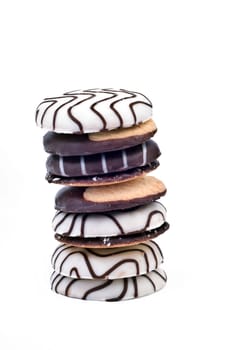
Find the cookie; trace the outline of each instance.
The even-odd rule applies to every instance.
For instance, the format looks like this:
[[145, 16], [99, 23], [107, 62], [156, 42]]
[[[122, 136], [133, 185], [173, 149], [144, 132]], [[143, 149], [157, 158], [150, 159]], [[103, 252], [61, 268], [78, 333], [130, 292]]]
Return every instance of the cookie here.
[[47, 173], [46, 180], [50, 183], [62, 185], [72, 186], [85, 187], [91, 187], [109, 185], [121, 183], [133, 180], [139, 177], [145, 176], [148, 173], [154, 170], [159, 166], [159, 162], [155, 160], [155, 161], [144, 166], [141, 166], [137, 168], [130, 169], [126, 171], [122, 172], [118, 172], [106, 174], [90, 176], [68, 177], [57, 176]]
[[59, 134], [51, 131], [46, 133], [43, 138], [43, 143], [45, 151], [52, 154], [63, 156], [80, 156], [125, 149], [143, 143], [152, 137], [155, 133], [157, 129], [155, 124], [151, 118], [148, 121], [132, 127], [126, 128], [120, 128], [115, 130], [95, 133], [78, 135], [74, 134]]
[[51, 277], [51, 289], [57, 293], [69, 297], [86, 300], [107, 301], [118, 301], [132, 299], [142, 297], [158, 291], [165, 286], [167, 279], [166, 273], [162, 269], [158, 268], [146, 274], [134, 277], [115, 279], [115, 280], [83, 279], [77, 279], [66, 277], [54, 271]]
[[80, 279], [112, 279], [125, 278], [145, 274], [157, 268], [163, 261], [163, 255], [158, 245], [153, 241], [149, 241], [133, 246], [117, 248], [101, 249], [87, 249], [64, 244], [58, 246], [55, 251], [52, 257], [52, 266], [55, 271], [65, 276]]
[[[157, 144], [151, 140], [140, 145], [124, 150], [117, 151], [86, 156], [66, 157], [52, 155], [48, 157], [46, 165], [48, 173], [46, 177], [49, 182], [72, 185], [76, 186], [101, 185], [108, 183], [112, 183], [123, 182], [139, 176], [155, 169], [159, 164], [157, 159], [161, 154]], [[127, 171], [134, 168], [134, 171]], [[97, 176], [97, 182], [95, 177], [95, 176]]]
[[158, 145], [154, 141], [151, 140], [126, 150], [120, 150], [112, 152], [96, 154], [87, 156], [78, 156], [66, 157], [55, 155], [49, 156], [46, 163], [47, 170], [49, 174], [64, 177], [72, 177], [87, 176], [127, 171], [129, 169], [140, 167], [144, 166], [155, 161], [161, 155]]
[[38, 126], [59, 133], [75, 133], [79, 134], [92, 133], [121, 128], [131, 127], [147, 120], [152, 117], [152, 105], [149, 99], [141, 93], [129, 91], [124, 89], [114, 90], [116, 89], [89, 89], [85, 90], [77, 90], [65, 93], [57, 97], [45, 98], [38, 106], [36, 112], [36, 122]]
[[59, 242], [79, 247], [88, 248], [107, 248], [129, 246], [145, 242], [145, 241], [153, 239], [162, 234], [169, 229], [169, 224], [165, 221], [160, 227], [142, 232], [140, 233], [123, 235], [113, 236], [107, 237], [109, 236], [99, 237], [88, 238], [74, 237], [64, 236], [59, 234], [55, 234], [55, 237]]
[[69, 213], [77, 213], [104, 212], [116, 210], [121, 210], [147, 204], [152, 202], [164, 195], [165, 195], [166, 191], [165, 185], [159, 180], [154, 177], [146, 176], [130, 181], [113, 185], [94, 187], [81, 188], [79, 187], [65, 187], [59, 190], [55, 198], [55, 209]]
[[65, 237], [70, 237], [74, 238], [77, 237], [84, 238], [109, 237], [136, 234], [157, 228], [163, 225], [166, 219], [166, 208], [160, 203], [156, 201], [149, 204], [121, 211], [121, 210], [110, 212], [82, 214], [66, 213], [60, 211], [56, 212], [52, 222], [53, 229], [56, 233]]

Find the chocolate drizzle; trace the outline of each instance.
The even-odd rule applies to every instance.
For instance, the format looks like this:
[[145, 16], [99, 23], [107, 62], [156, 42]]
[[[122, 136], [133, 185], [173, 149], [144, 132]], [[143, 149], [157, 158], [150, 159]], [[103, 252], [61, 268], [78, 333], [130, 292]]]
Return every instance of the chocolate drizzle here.
[[88, 101], [86, 100], [92, 99], [95, 95], [93, 94], [79, 93], [79, 95], [90, 95], [87, 98], [80, 101], [74, 104], [73, 106], [69, 107], [67, 111], [69, 116], [72, 121], [78, 125], [80, 132], [81, 133], [85, 132], [84, 131], [83, 125], [82, 124], [78, 119], [74, 117], [72, 113], [72, 109], [76, 106], [82, 103]]
[[[67, 105], [71, 102], [75, 100], [77, 98], [75, 97], [72, 98], [68, 101], [67, 101], [59, 106], [54, 112], [53, 118], [53, 122], [52, 127], [54, 131], [56, 128], [56, 122], [58, 111], [62, 109], [62, 107], [66, 106]], [[80, 122], [76, 123], [78, 124], [79, 127]], [[59, 97], [55, 98], [58, 99], [59, 99]], [[62, 98], [61, 96], [60, 98]], [[45, 100], [47, 100], [46, 98]], [[70, 115], [69, 116], [70, 118]]]
[[151, 220], [154, 215], [159, 214], [161, 215], [164, 221], [165, 221], [165, 217], [163, 213], [159, 210], [155, 210], [153, 211], [149, 214], [146, 224], [145, 225], [145, 226], [142, 231], [146, 230], [150, 225]]
[[51, 282], [52, 289], [57, 293], [70, 297], [86, 300], [94, 300], [111, 301], [109, 302], [124, 300], [141, 297], [157, 291], [164, 287], [167, 279], [164, 270], [156, 269], [145, 275], [138, 276], [113, 280], [87, 280], [65, 277], [56, 273], [52, 273]]
[[[147, 247], [151, 250], [153, 256], [156, 263], [155, 268], [157, 268], [159, 264], [157, 256], [154, 250], [154, 249], [145, 243], [140, 243], [140, 245], [143, 245]], [[148, 265], [147, 274], [150, 270]], [[162, 252], [160, 255], [162, 258], [163, 260]], [[159, 248], [159, 253], [161, 252]], [[157, 244], [156, 247], [157, 249]]]
[[[139, 266], [137, 261], [133, 259], [124, 259], [115, 264], [109, 269], [105, 272], [105, 273], [97, 275], [93, 268], [93, 267], [90, 262], [88, 256], [84, 253], [86, 252], [80, 252], [79, 250], [78, 254], [83, 256], [84, 259], [89, 272], [92, 278], [99, 279], [106, 279], [106, 278], [111, 272], [115, 270], [120, 266], [126, 263], [133, 263], [136, 267], [136, 275], [140, 274], [139, 273]], [[60, 265], [59, 269], [61, 270], [59, 271], [61, 274], [62, 268], [65, 262], [71, 255], [76, 254], [78, 253], [76, 252], [72, 252], [64, 258], [64, 259]]]
[[[98, 223], [98, 219], [101, 223], [104, 218], [109, 219], [116, 225], [115, 236], [118, 228], [120, 232], [120, 235], [135, 234], [143, 232], [147, 230], [150, 225], [153, 216], [157, 215], [161, 215], [164, 223], [165, 221], [165, 217], [164, 213], [160, 210], [156, 209], [151, 211], [147, 216], [147, 220], [146, 220], [144, 225], [138, 230], [128, 230], [128, 225], [124, 224], [124, 228], [121, 222], [123, 218], [120, 220], [117, 218], [117, 214], [122, 214], [116, 211], [114, 212], [104, 212], [100, 214], [99, 213], [93, 214], [93, 213], [87, 214], [73, 214], [69, 213], [67, 214], [61, 211], [57, 212], [53, 220], [54, 226], [54, 231], [60, 234], [64, 236], [80, 237], [83, 238], [88, 237], [88, 231], [85, 232], [85, 225], [89, 220], [93, 220], [92, 216], [94, 215], [94, 219], [96, 222], [96, 226]], [[140, 210], [139, 206], [138, 208], [134, 208], [126, 211], [127, 214], [131, 213], [132, 217], [136, 214], [136, 218], [138, 217]], [[80, 227], [80, 232], [78, 229], [74, 229], [78, 217], [81, 222]], [[73, 216], [70, 223], [66, 220], [70, 215]], [[57, 232], [57, 230], [63, 223], [65, 224], [64, 229], [60, 228]], [[60, 215], [62, 219], [58, 220], [58, 218]], [[141, 216], [141, 223], [143, 219]]]
[[[49, 108], [53, 106], [55, 103], [56, 105], [56, 102], [58, 101], [54, 100], [49, 101], [51, 102], [51, 104], [47, 106], [42, 114], [41, 119], [41, 121], [40, 121], [43, 126], [43, 122], [46, 114]], [[36, 123], [37, 123], [39, 111], [39, 107], [44, 104], [47, 103], [46, 99], [44, 99], [46, 100], [41, 103], [40, 104], [37, 108], [36, 113]]]
[[[58, 289], [59, 283], [62, 282], [60, 281], [66, 277], [58, 274], [57, 275], [55, 271], [54, 271], [51, 277], [51, 282], [52, 280], [51, 287], [53, 290], [55, 284], [55, 292], [57, 292], [57, 287]], [[56, 285], [56, 282], [59, 278], [60, 276], [60, 279]]]
[[[101, 99], [90, 106], [90, 109], [97, 114], [102, 121], [103, 125], [102, 129], [100, 131], [106, 130], [107, 128], [107, 122], [103, 115], [98, 111], [95, 109], [95, 105], [96, 106], [100, 103], [111, 99], [117, 96], [117, 94], [111, 93], [109, 94], [112, 96], [105, 98]], [[105, 88], [104, 91], [98, 91], [98, 93], [109, 93]], [[90, 91], [92, 90], [87, 90]]]
[[155, 284], [149, 276], [145, 275], [142, 276], [147, 279], [152, 285], [154, 289], [154, 292], [156, 292], [156, 285]]
[[[118, 117], [120, 121], [120, 126], [118, 127], [123, 127], [123, 119], [122, 117], [115, 107], [114, 108], [115, 104], [116, 104], [122, 101], [128, 99], [137, 97], [135, 96], [137, 95], [133, 93], [126, 90], [120, 89], [122, 90], [117, 91], [113, 90], [116, 92], [120, 92], [119, 93], [122, 91], [126, 93], [130, 94], [130, 96], [121, 98], [120, 99], [113, 102], [110, 106], [110, 107], [115, 113]], [[135, 123], [136, 121], [136, 117], [134, 117], [134, 111], [131, 109], [133, 115], [134, 119]], [[130, 107], [131, 108], [131, 105], [129, 105]]]
[[156, 246], [156, 247], [159, 251], [159, 252], [161, 256], [163, 261], [163, 254], [158, 244], [153, 240], [149, 241]]
[[73, 273], [75, 273], [76, 278], [79, 279], [82, 277], [80, 275], [77, 268], [75, 267], [71, 269], [70, 272], [70, 276], [73, 276]]
[[[82, 217], [81, 226], [80, 233], [80, 237], [84, 237], [84, 234], [85, 224], [88, 217], [88, 214], [84, 214]], [[68, 231], [69, 235], [70, 235], [70, 234]], [[72, 233], [72, 230], [71, 231]]]
[[[46, 126], [50, 124], [49, 117], [51, 120], [51, 129], [56, 131], [56, 123], [59, 111], [63, 109], [64, 114], [79, 128], [73, 132], [81, 134], [89, 131], [90, 130], [85, 131], [83, 125], [78, 117], [78, 112], [74, 116], [73, 108], [91, 99], [98, 99], [88, 107], [102, 122], [102, 128], [91, 131], [103, 131], [112, 129], [106, 118], [107, 116], [107, 108], [113, 111], [119, 122], [118, 126], [113, 128], [125, 127], [124, 120], [125, 116], [123, 116], [115, 106], [123, 101], [127, 99], [138, 99], [128, 104], [129, 108], [135, 122], [129, 124], [132, 126], [137, 124], [137, 115], [133, 107], [138, 104], [142, 104], [152, 108], [151, 102], [142, 94], [135, 92], [131, 92], [127, 90], [123, 89], [116, 90], [112, 89], [87, 89], [85, 90], [78, 90], [65, 93], [62, 96], [49, 98], [45, 98], [43, 102], [37, 107], [36, 114], [36, 123], [42, 127], [44, 127], [44, 119], [47, 118]], [[104, 115], [97, 109], [99, 105], [117, 97], [119, 95], [119, 99], [109, 104], [106, 103], [106, 111]], [[60, 105], [52, 112], [50, 111], [51, 107], [59, 103], [60, 99], [64, 98], [69, 99]], [[75, 101], [82, 95], [86, 95], [89, 96], [74, 104], [72, 103]], [[111, 95], [108, 97], [100, 98], [101, 93]], [[42, 104], [49, 104], [46, 108], [41, 110]], [[140, 101], [139, 97], [144, 97]], [[130, 96], [122, 96], [126, 94]]]
[[[64, 244], [61, 246], [57, 247], [57, 248], [53, 254], [51, 260], [53, 265], [55, 265], [57, 260], [62, 252], [65, 250], [71, 248], [65, 244]], [[54, 259], [54, 257], [58, 250], [59, 250], [59, 252], [56, 256]], [[60, 248], [64, 247], [65, 247], [64, 249], [60, 249]]]
[[128, 288], [128, 280], [126, 277], [125, 280], [124, 278], [122, 282], [123, 284], [123, 288], [121, 292], [117, 297], [106, 299], [106, 301], [111, 301], [111, 302], [115, 301], [119, 301], [123, 299], [127, 292]]
[[165, 283], [167, 281], [167, 277], [165, 271], [164, 274], [166, 276], [164, 276], [157, 270], [153, 270], [152, 273], [158, 275]]
[[59, 275], [55, 272], [57, 271], [53, 271], [53, 272], [50, 279], [51, 281], [51, 289], [53, 289], [53, 287], [55, 283], [55, 282]]
[[65, 296], [69, 297], [67, 296], [69, 296], [69, 291], [70, 287], [77, 281], [74, 279], [70, 281], [70, 282], [65, 289], [65, 293], [64, 291]]
[[132, 277], [132, 279], [134, 290], [134, 298], [137, 298], [138, 296], [138, 288], [137, 281], [136, 277]]
[[[76, 219], [78, 216], [78, 214], [75, 214], [72, 219], [70, 226], [69, 231], [65, 232], [64, 235], [70, 235], [70, 231], [71, 233], [75, 224]], [[83, 224], [84, 222], [84, 218], [82, 222]]]
[[57, 294], [58, 291], [58, 288], [60, 284], [64, 279], [65, 281], [65, 276], [60, 275], [62, 276], [61, 277], [57, 284], [56, 285], [54, 289], [54, 290]]
[[116, 219], [113, 215], [114, 214], [106, 213], [104, 215], [112, 220], [119, 229], [122, 235], [126, 234], [122, 226], [119, 221], [119, 220]]
[[[159, 262], [162, 257], [162, 254], [155, 243], [155, 249], [152, 248], [149, 242], [126, 249], [111, 250], [111, 249], [104, 250], [104, 255], [100, 250], [86, 249], [80, 249], [70, 246], [62, 245], [56, 249], [52, 257], [52, 264], [54, 269], [58, 272], [63, 275], [73, 276], [74, 271], [77, 279], [78, 278], [108, 279], [110, 275], [123, 265], [132, 264], [135, 268], [135, 275], [141, 275], [140, 265], [142, 262], [141, 257], [144, 259], [146, 270], [141, 273], [148, 272], [153, 269], [158, 267]], [[91, 262], [94, 256], [101, 258], [101, 261], [107, 260], [106, 269], [103, 273], [97, 273], [94, 269], [94, 261]], [[82, 264], [80, 258], [81, 256], [84, 260], [84, 266], [86, 266], [89, 275], [82, 276], [82, 274], [78, 268], [78, 264]], [[111, 264], [109, 261], [109, 257], [117, 257], [118, 261], [114, 259], [116, 262]], [[149, 261], [155, 261], [155, 266], [152, 262], [151, 268]], [[149, 249], [152, 253], [149, 258], [148, 254]], [[64, 253], [62, 258], [59, 257]], [[111, 267], [107, 267], [107, 263]], [[159, 255], [157, 257], [157, 250]], [[71, 262], [73, 258], [73, 264]]]
[[[66, 213], [60, 221], [58, 222], [54, 228], [55, 232], [58, 228], [66, 219], [68, 217], [72, 214], [70, 213]], [[74, 226], [70, 225], [70, 229], [69, 232], [71, 233], [73, 227]], [[75, 214], [74, 219], [76, 219], [76, 215]], [[60, 211], [59, 213], [61, 213]]]
[[100, 285], [93, 288], [85, 292], [85, 294], [84, 294], [82, 299], [86, 300], [87, 298], [90, 294], [105, 288], [112, 284], [114, 282], [111, 280], [107, 280], [109, 281], [104, 282]]

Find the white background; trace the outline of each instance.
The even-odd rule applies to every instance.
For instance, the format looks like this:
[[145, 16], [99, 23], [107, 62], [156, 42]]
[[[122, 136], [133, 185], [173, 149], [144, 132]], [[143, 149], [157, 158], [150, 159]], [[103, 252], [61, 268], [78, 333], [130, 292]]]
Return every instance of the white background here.
[[[0, 260], [0, 349], [29, 349], [148, 349], [231, 349], [231, 255], [231, 180], [232, 52], [231, 40], [232, 26], [231, 1], [179, 1], [150, 1], [146, 0], [88, 1], [11, 1], [1, 1], [0, 18], [1, 50], [0, 81], [1, 88], [0, 115], [0, 177], [1, 181], [0, 200], [1, 243]], [[44, 98], [74, 89], [96, 87], [117, 87], [141, 91], [154, 102], [154, 117], [159, 129], [156, 139], [162, 151], [161, 165], [156, 174], [166, 183], [169, 192], [162, 202], [167, 206], [171, 229], [158, 239], [165, 256], [165, 268], [168, 274], [168, 284], [163, 291], [148, 297], [132, 301], [115, 303], [86, 302], [65, 298], [50, 292], [49, 279], [50, 271], [50, 257], [56, 245], [51, 227], [54, 197], [58, 187], [44, 181], [46, 156], [42, 146], [42, 131], [34, 125], [34, 112], [37, 105]]]

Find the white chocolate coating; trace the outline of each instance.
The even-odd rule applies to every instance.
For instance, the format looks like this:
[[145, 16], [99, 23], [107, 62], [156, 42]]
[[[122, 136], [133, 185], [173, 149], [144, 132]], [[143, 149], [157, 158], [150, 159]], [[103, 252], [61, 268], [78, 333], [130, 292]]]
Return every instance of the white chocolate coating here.
[[92, 133], [107, 130], [111, 130], [119, 128], [125, 128], [133, 126], [143, 122], [151, 118], [152, 112], [152, 105], [149, 99], [142, 94], [137, 92], [133, 92], [122, 89], [117, 90], [113, 89], [89, 89], [85, 90], [78, 90], [66, 93], [60, 96], [48, 98], [44, 99], [37, 108], [36, 113], [36, 122], [39, 127], [60, 133]]
[[125, 278], [133, 276], [145, 274], [157, 268], [163, 261], [162, 253], [158, 245], [153, 241], [147, 241], [147, 242], [127, 247], [100, 249], [87, 249], [64, 244], [58, 246], [52, 257], [52, 265], [54, 270], [62, 275], [69, 277], [80, 279], [114, 279]]
[[103, 280], [95, 279], [91, 280], [85, 279], [75, 279], [63, 276], [55, 272], [54, 271], [51, 277], [51, 289], [59, 294], [78, 299], [102, 301], [115, 301], [126, 300], [145, 296], [160, 290], [165, 286], [167, 279], [166, 273], [159, 268], [153, 271], [152, 271], [145, 275], [141, 275], [136, 277], [125, 278], [113, 280]]
[[150, 204], [134, 208], [130, 210], [118, 211], [95, 214], [83, 214], [65, 213], [58, 210], [53, 220], [53, 228], [56, 233], [67, 236], [74, 237], [92, 238], [95, 237], [108, 237], [146, 231], [160, 227], [166, 221], [166, 210], [162, 204], [158, 202], [152, 202]]

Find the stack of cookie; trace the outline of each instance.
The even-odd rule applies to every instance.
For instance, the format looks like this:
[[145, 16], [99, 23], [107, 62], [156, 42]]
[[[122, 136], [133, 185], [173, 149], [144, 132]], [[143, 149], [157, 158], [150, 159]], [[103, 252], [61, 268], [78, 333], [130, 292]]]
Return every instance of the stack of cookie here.
[[156, 133], [156, 125], [152, 120], [152, 104], [143, 94], [122, 89], [90, 89], [68, 92], [58, 97], [46, 98], [38, 107], [36, 113], [36, 124], [50, 131], [44, 135], [44, 148], [50, 155], [47, 160], [47, 182], [64, 185], [56, 194], [55, 203], [56, 213], [53, 220], [55, 237], [60, 243], [52, 257], [52, 264], [54, 271], [51, 277], [51, 288], [57, 293], [80, 299], [114, 301], [134, 298], [144, 296], [159, 290], [166, 284], [166, 273], [159, 267], [163, 260], [162, 252], [156, 242], [151, 239], [166, 231], [169, 226], [166, 220], [166, 211], [163, 205], [155, 200], [166, 194], [166, 188], [159, 179], [146, 175], [159, 165], [158, 158], [160, 154], [159, 146], [150, 138]]

